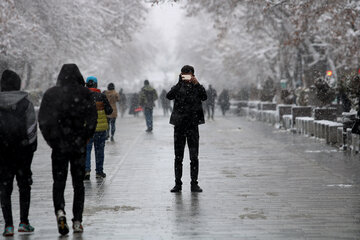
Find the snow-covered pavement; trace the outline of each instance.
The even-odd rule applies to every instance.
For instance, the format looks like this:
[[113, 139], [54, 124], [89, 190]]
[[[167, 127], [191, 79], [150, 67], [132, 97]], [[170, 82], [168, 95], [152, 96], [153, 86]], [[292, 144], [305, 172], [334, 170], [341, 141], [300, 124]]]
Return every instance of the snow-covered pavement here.
[[[239, 117], [231, 116], [225, 118], [218, 116], [200, 127], [200, 162], [199, 185], [204, 189], [203, 193], [195, 194], [190, 192], [189, 156], [187, 149], [184, 161], [183, 191], [180, 195], [168, 192], [174, 185], [173, 172], [173, 128], [168, 123], [168, 117], [164, 118], [158, 114], [154, 120], [154, 132], [150, 134], [145, 132], [145, 121], [142, 117], [136, 118], [129, 116], [118, 118], [115, 142], [106, 142], [104, 171], [108, 174], [105, 181], [96, 181], [93, 169], [90, 181], [85, 182], [86, 195], [83, 225], [85, 230], [83, 235], [70, 233], [67, 237], [60, 237], [57, 231], [52, 202], [52, 185], [50, 149], [39, 135], [39, 146], [34, 158], [32, 167], [33, 173], [32, 200], [30, 212], [30, 222], [36, 228], [34, 233], [27, 235], [16, 233], [12, 239], [30, 240], [37, 239], [97, 239], [287, 239], [358, 239], [360, 235], [360, 163], [359, 156], [349, 156], [319, 141], [275, 129], [260, 122], [251, 122]], [[69, 223], [71, 227], [72, 190], [71, 178], [69, 174], [66, 192], [66, 209]], [[13, 202], [14, 223], [19, 223], [18, 193], [14, 185]], [[0, 216], [1, 232], [5, 224]]]

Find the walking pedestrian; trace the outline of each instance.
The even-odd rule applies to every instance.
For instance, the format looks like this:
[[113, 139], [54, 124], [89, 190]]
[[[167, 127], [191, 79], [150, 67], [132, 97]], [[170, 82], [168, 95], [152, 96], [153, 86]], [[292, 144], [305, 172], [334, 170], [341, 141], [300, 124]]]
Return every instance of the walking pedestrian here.
[[141, 109], [139, 105], [139, 94], [137, 93], [133, 93], [131, 96], [129, 112], [130, 115], [134, 115], [134, 117], [138, 117], [138, 113], [142, 110]]
[[140, 94], [140, 105], [144, 110], [144, 111], [146, 122], [147, 127], [146, 132], [152, 132], [153, 128], [153, 107], [155, 106], [154, 101], [158, 100], [158, 96], [156, 90], [152, 87], [150, 85], [148, 80], [144, 80], [144, 86], [141, 91]]
[[2, 211], [5, 222], [5, 228], [2, 236], [14, 236], [14, 231], [11, 199], [14, 178], [16, 175], [19, 190], [20, 212], [20, 223], [18, 229], [19, 232], [33, 232], [35, 228], [30, 225], [28, 217], [29, 213], [31, 194], [32, 177], [31, 166], [33, 155], [37, 147], [37, 125], [35, 112], [33, 104], [28, 100], [28, 93], [20, 91], [21, 81], [20, 77], [14, 72], [10, 70], [5, 70], [2, 75], [0, 85], [1, 90], [0, 95], [0, 167], [0, 190]]
[[165, 89], [161, 92], [160, 97], [161, 103], [163, 110], [164, 116], [167, 116], [169, 111], [171, 112], [172, 111], [171, 107], [171, 103], [170, 100], [167, 99], [166, 96], [167, 93]]
[[208, 119], [210, 119], [210, 117], [214, 120], [215, 102], [217, 95], [217, 93], [215, 89], [211, 87], [213, 86], [210, 84], [208, 89], [207, 92], [208, 99], [207, 99], [206, 103], [208, 115]]
[[70, 231], [66, 221], [64, 193], [67, 177], [69, 163], [72, 179], [72, 184], [74, 189], [73, 210], [73, 229], [75, 233], [79, 233], [83, 232], [82, 217], [84, 206], [84, 196], [85, 196], [83, 179], [85, 174], [86, 143], [92, 136], [95, 130], [97, 118], [96, 108], [90, 91], [84, 87], [85, 82], [78, 68], [75, 64], [65, 64], [62, 67], [57, 80], [56, 86], [49, 89], [44, 94], [39, 111], [39, 127], [47, 143], [52, 149], [52, 154], [53, 196], [54, 207], [58, 226], [58, 230], [61, 235], [65, 235]]
[[101, 93], [100, 89], [97, 88], [97, 82], [98, 84], [97, 77], [91, 76], [86, 79], [86, 86], [91, 90], [92, 94], [92, 98], [96, 105], [97, 115], [97, 120], [96, 129], [94, 134], [87, 144], [86, 154], [85, 175], [84, 180], [90, 180], [91, 164], [91, 156], [92, 146], [94, 145], [95, 150], [96, 174], [96, 178], [105, 178], [106, 176], [103, 170], [104, 158], [104, 152], [106, 137], [106, 133], [108, 129], [108, 124], [106, 116], [112, 114], [113, 110], [105, 94]]
[[222, 111], [222, 115], [225, 116], [226, 112], [226, 111], [230, 109], [230, 99], [229, 94], [227, 89], [224, 89], [220, 94], [218, 100], [218, 104], [219, 104]]
[[112, 115], [107, 115], [108, 125], [109, 125], [108, 128], [106, 136], [106, 139], [108, 139], [111, 133], [111, 138], [110, 136], [111, 141], [114, 141], [114, 136], [116, 129], [115, 122], [116, 124], [117, 112], [117, 108], [116, 104], [120, 99], [120, 94], [115, 91], [115, 87], [114, 83], [110, 83], [107, 88], [109, 89], [106, 92], [105, 90], [105, 94], [113, 110], [114, 111], [110, 114]]
[[202, 192], [202, 190], [198, 184], [199, 162], [198, 156], [199, 150], [199, 132], [198, 125], [205, 123], [203, 110], [202, 107], [202, 101], [207, 100], [207, 94], [205, 88], [201, 85], [199, 83], [194, 74], [194, 68], [186, 64], [181, 70], [178, 83], [168, 92], [167, 97], [170, 100], [174, 100], [174, 108], [170, 118], [170, 124], [174, 125], [174, 143], [175, 159], [174, 163], [175, 181], [175, 186], [169, 191], [174, 192], [180, 192], [182, 189], [182, 170], [185, 145], [188, 143], [190, 158], [191, 192]]
[[121, 117], [122, 119], [127, 108], [127, 100], [126, 96], [123, 92], [123, 91], [122, 87], [119, 92], [120, 99], [119, 100], [119, 107], [121, 115]]

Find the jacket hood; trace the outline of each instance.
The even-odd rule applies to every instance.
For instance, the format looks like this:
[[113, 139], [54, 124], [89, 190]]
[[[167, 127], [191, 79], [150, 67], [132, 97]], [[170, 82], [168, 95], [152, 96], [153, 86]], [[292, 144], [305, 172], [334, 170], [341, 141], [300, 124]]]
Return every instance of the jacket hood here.
[[0, 87], [2, 92], [9, 91], [16, 91], [20, 90], [21, 84], [21, 80], [19, 76], [14, 72], [10, 70], [5, 70], [2, 75], [1, 80], [1, 85]]
[[56, 85], [59, 86], [77, 85], [84, 86], [85, 84], [84, 78], [83, 77], [79, 69], [76, 64], [64, 64], [62, 67], [58, 76]]
[[0, 92], [0, 109], [9, 109], [13, 106], [15, 105], [23, 99], [27, 97], [29, 95], [25, 92], [21, 91], [7, 91], [5, 92]]

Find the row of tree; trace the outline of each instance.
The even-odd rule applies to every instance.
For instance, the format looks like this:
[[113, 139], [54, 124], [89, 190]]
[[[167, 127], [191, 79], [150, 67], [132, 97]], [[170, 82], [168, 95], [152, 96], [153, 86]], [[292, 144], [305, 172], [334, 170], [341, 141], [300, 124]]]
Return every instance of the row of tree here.
[[[252, 82], [263, 82], [269, 78], [278, 81], [282, 79], [287, 79], [293, 87], [300, 86], [310, 86], [320, 76], [324, 76], [327, 70], [332, 70], [335, 78], [339, 80], [349, 71], [357, 70], [360, 65], [360, 1], [354, 0], [264, 0], [229, 0], [225, 1], [209, 0], [198, 0], [196, 1], [186, 1], [185, 7], [189, 16], [196, 16], [200, 18], [206, 23], [210, 23], [216, 30], [216, 36], [211, 32], [202, 31], [204, 41], [189, 42], [189, 51], [183, 54], [201, 55], [202, 59], [198, 62], [207, 67], [205, 70], [209, 76], [213, 76], [212, 82], [216, 87], [216, 79], [227, 78], [230, 85], [242, 85]], [[180, 2], [175, 0], [154, 0], [153, 3], [170, 2]]]
[[101, 1], [93, 0], [64, 0], [60, 1], [54, 0], [38, 0], [34, 1], [20, 0], [1, 0], [0, 5], [0, 70], [10, 67], [20, 73], [24, 80], [25, 88], [45, 88], [53, 84], [60, 67], [66, 62], [76, 62], [86, 73], [96, 73], [100, 75], [106, 71], [114, 71], [114, 58], [118, 62], [120, 58], [123, 65], [129, 65], [121, 71], [112, 73], [118, 78], [124, 77], [128, 71], [133, 70], [132, 75], [137, 73], [131, 67], [134, 61], [141, 63], [144, 57], [139, 54], [138, 59], [133, 59], [136, 55], [128, 53], [139, 51], [147, 46], [134, 46], [131, 41], [133, 35], [145, 20], [146, 8], [142, 0], [124, 0], [120, 1], [114, 0]]

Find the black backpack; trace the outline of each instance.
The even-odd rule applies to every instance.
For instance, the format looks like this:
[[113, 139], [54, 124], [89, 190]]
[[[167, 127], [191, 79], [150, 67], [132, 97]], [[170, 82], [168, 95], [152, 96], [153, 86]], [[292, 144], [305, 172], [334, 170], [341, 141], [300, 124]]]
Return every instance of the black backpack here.
[[9, 150], [7, 149], [25, 145], [27, 140], [26, 117], [26, 110], [28, 106], [29, 102], [24, 98], [16, 104], [7, 109], [0, 109], [0, 149]]

